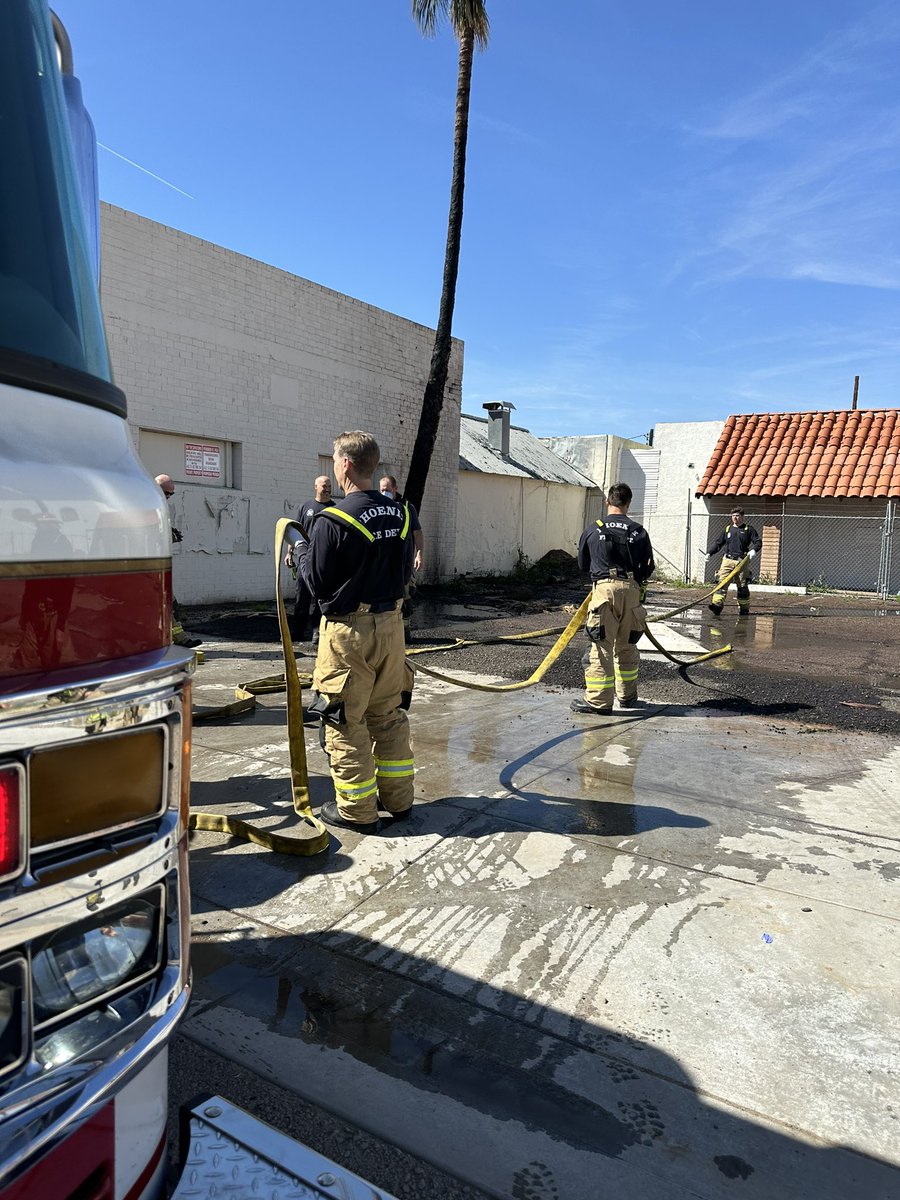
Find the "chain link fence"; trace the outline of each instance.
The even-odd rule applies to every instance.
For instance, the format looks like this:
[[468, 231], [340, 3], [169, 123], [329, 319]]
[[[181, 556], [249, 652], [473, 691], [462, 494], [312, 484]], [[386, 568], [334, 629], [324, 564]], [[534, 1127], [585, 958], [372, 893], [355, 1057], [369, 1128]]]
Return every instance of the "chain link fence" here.
[[[900, 507], [896, 501], [888, 501], [883, 509], [871, 515], [807, 514], [784, 512], [745, 513], [745, 522], [755, 528], [762, 538], [762, 551], [752, 562], [752, 579], [759, 583], [806, 588], [817, 591], [858, 591], [886, 597], [900, 594]], [[713, 583], [721, 561], [721, 551], [707, 564], [701, 555], [730, 524], [730, 515], [694, 511], [690, 514], [649, 513], [643, 520], [651, 536], [658, 565], [658, 577]]]

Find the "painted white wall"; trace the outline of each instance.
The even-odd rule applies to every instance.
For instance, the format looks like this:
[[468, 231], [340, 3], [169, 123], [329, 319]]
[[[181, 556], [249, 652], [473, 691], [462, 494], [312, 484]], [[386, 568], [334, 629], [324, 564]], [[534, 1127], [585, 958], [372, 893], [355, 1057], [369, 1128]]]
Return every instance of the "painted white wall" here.
[[705, 565], [698, 553], [706, 548], [708, 533], [707, 504], [694, 495], [725, 424], [724, 419], [719, 421], [674, 423], [660, 422], [654, 428], [653, 448], [659, 455], [656, 511], [645, 515], [643, 523], [649, 532], [656, 556], [659, 574], [672, 578], [684, 571], [689, 514], [693, 513], [689, 564], [691, 577], [703, 579]]
[[459, 471], [455, 570], [461, 574], [506, 574], [512, 571], [523, 556], [532, 564], [552, 549], [562, 549], [574, 556], [585, 522], [585, 503], [588, 490], [573, 485], [553, 483], [519, 477], [490, 475], [472, 471]]
[[544, 437], [539, 439], [565, 461], [578, 469], [606, 493], [612, 484], [619, 481], [619, 460], [622, 449], [645, 449], [644, 443], [612, 435], [577, 435]]
[[[433, 344], [432, 330], [301, 278], [105, 203], [101, 213], [103, 267], [102, 300], [116, 380], [128, 396], [129, 424], [138, 446], [142, 429], [231, 443], [235, 448], [236, 488], [180, 483], [173, 505], [173, 520], [185, 536], [174, 557], [175, 592], [182, 604], [265, 598], [273, 594], [272, 542], [276, 518], [293, 514], [312, 494], [321, 456], [331, 457], [333, 436], [346, 429], [368, 429], [379, 441], [385, 470], [405, 481]], [[454, 343], [442, 419], [421, 516], [426, 540], [426, 580], [453, 575], [463, 346]], [[154, 440], [153, 473], [162, 470]], [[175, 462], [172, 476], [184, 478]]]

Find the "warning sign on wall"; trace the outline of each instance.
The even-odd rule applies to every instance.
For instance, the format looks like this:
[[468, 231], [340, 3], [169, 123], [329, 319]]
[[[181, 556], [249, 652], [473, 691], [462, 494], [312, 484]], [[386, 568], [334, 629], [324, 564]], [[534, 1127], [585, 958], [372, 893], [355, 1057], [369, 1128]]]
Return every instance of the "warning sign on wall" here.
[[185, 476], [212, 478], [219, 478], [221, 474], [221, 447], [214, 445], [185, 443]]

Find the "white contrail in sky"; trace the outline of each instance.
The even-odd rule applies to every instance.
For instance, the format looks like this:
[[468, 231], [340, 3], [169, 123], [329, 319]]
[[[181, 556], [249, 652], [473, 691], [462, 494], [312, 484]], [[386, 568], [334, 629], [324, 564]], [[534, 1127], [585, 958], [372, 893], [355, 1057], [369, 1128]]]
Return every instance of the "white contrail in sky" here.
[[98, 146], [112, 154], [141, 171], [190, 199], [194, 200], [194, 197], [180, 188], [137, 163], [107, 146], [98, 142]]

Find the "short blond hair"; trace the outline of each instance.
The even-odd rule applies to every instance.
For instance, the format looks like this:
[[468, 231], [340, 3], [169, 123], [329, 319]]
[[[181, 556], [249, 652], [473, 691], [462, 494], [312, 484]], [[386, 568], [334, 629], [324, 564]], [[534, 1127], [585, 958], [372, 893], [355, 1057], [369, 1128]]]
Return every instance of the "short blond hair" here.
[[371, 478], [380, 461], [380, 450], [376, 441], [372, 435], [362, 431], [349, 431], [339, 434], [334, 441], [334, 450], [339, 456], [348, 458], [358, 473], [365, 478]]

